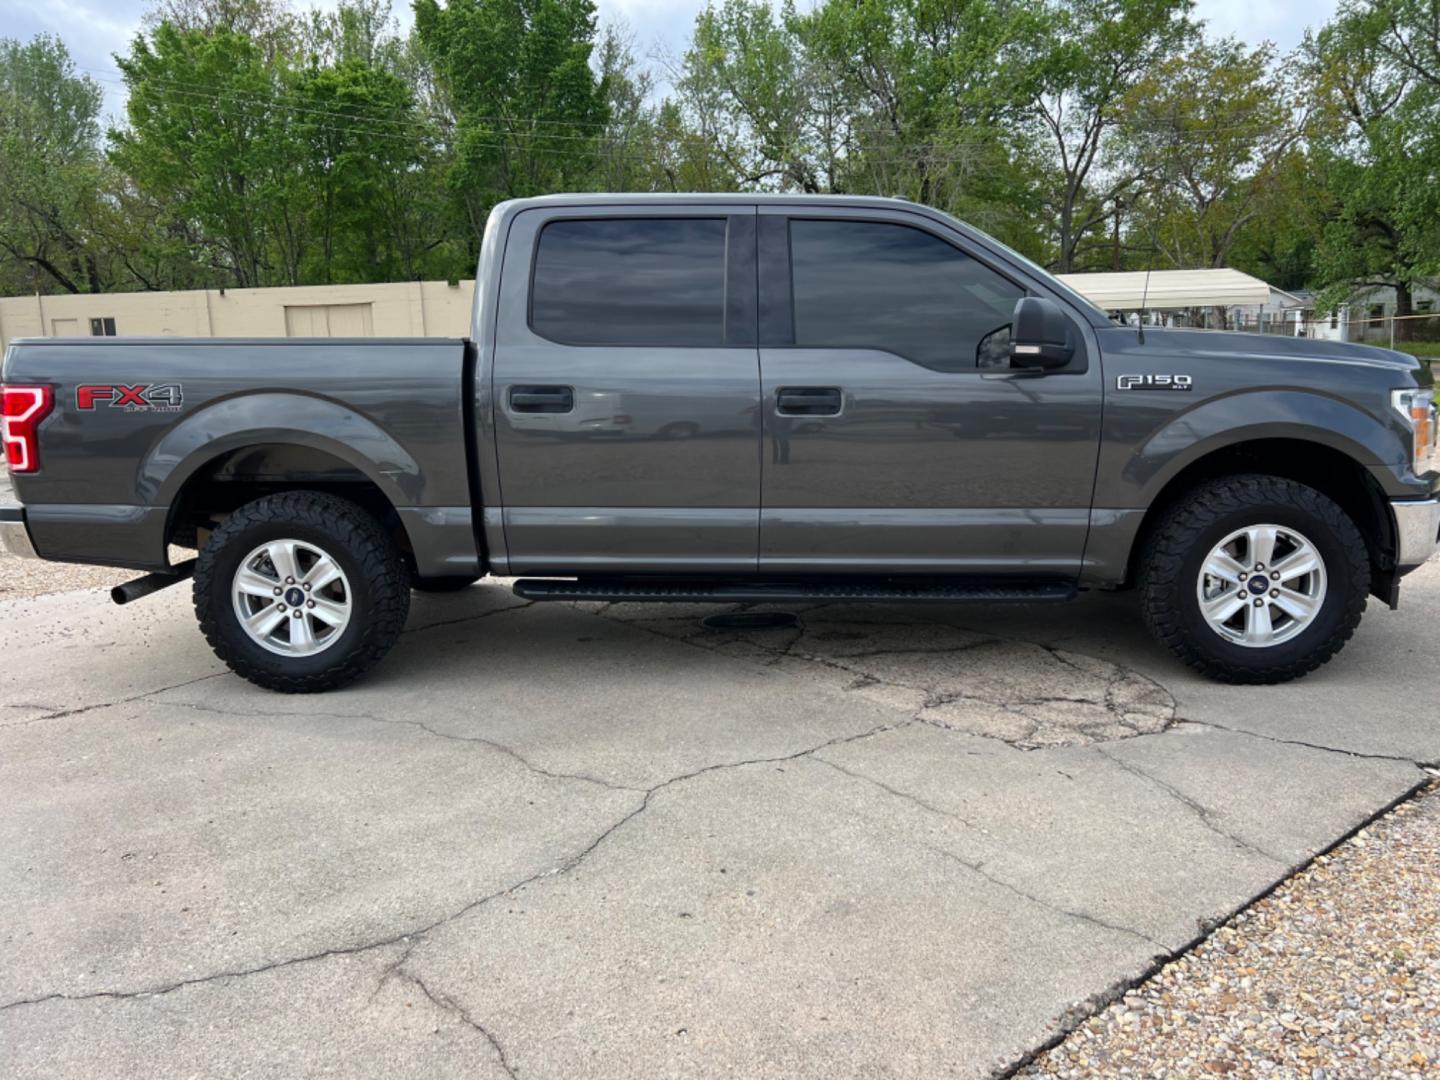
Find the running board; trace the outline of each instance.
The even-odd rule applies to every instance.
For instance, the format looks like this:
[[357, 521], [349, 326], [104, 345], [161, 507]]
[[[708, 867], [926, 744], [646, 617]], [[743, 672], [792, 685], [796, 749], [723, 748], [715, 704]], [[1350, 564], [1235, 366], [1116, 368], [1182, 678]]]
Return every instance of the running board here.
[[1065, 581], [928, 585], [805, 583], [716, 583], [658, 582], [652, 583], [596, 579], [586, 580], [522, 579], [515, 582], [512, 589], [517, 596], [534, 601], [567, 601], [711, 603], [828, 602], [893, 602], [954, 603], [1058, 602], [1073, 599], [1078, 591], [1074, 583]]

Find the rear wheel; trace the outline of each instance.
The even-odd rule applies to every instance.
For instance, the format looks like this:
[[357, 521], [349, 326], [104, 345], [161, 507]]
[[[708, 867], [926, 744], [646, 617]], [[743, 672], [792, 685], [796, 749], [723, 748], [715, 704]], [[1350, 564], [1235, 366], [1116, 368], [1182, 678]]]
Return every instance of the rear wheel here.
[[1271, 476], [1243, 475], [1219, 479], [1196, 489], [1169, 511], [1150, 538], [1141, 571], [1144, 616], [1154, 635], [1191, 666], [1214, 679], [1237, 683], [1277, 683], [1300, 677], [1331, 659], [1352, 635], [1365, 609], [1371, 579], [1367, 549], [1355, 524], [1333, 500], [1303, 484]]
[[196, 564], [193, 598], [201, 628], [216, 654], [236, 673], [260, 686], [284, 692], [314, 692], [337, 688], [363, 675], [391, 649], [403, 626], [409, 606], [409, 579], [401, 556], [377, 521], [354, 503], [323, 493], [291, 492], [261, 498], [234, 511], [211, 535]]

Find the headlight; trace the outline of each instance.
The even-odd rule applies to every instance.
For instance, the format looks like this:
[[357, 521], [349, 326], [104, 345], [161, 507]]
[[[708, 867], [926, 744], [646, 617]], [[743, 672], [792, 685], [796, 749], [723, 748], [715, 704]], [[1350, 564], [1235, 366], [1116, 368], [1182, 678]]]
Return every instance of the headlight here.
[[1412, 463], [1417, 474], [1435, 469], [1437, 464], [1435, 460], [1437, 421], [1436, 404], [1434, 398], [1435, 391], [1430, 388], [1392, 390], [1392, 405], [1409, 423], [1413, 434]]

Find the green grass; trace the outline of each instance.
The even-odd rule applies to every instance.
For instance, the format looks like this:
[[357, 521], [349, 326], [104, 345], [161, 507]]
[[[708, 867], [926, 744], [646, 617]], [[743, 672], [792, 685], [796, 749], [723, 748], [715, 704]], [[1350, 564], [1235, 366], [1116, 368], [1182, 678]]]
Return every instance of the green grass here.
[[1429, 359], [1440, 358], [1440, 342], [1397, 342], [1395, 346], [1397, 351], [1405, 352], [1422, 359]]

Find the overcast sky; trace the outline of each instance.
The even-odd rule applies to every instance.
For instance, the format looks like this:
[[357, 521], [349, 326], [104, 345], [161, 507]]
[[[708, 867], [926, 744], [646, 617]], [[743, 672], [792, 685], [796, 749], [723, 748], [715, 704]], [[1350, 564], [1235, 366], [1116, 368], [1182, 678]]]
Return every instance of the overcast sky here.
[[[43, 30], [64, 38], [78, 65], [105, 87], [108, 109], [119, 110], [124, 98], [111, 54], [125, 51], [149, 0], [0, 0], [0, 35], [26, 39]], [[1319, 26], [1333, 13], [1337, 0], [1196, 0], [1197, 12], [1217, 34], [1232, 34], [1254, 44], [1269, 39], [1285, 50], [1297, 44], [1307, 26]], [[697, 11], [705, 7], [705, 0], [596, 0], [603, 20], [618, 17], [628, 22], [642, 56], [662, 52], [674, 54], [680, 50]], [[392, 0], [396, 15], [408, 26], [411, 14], [407, 0]], [[326, 0], [292, 0], [297, 7], [334, 6]]]

